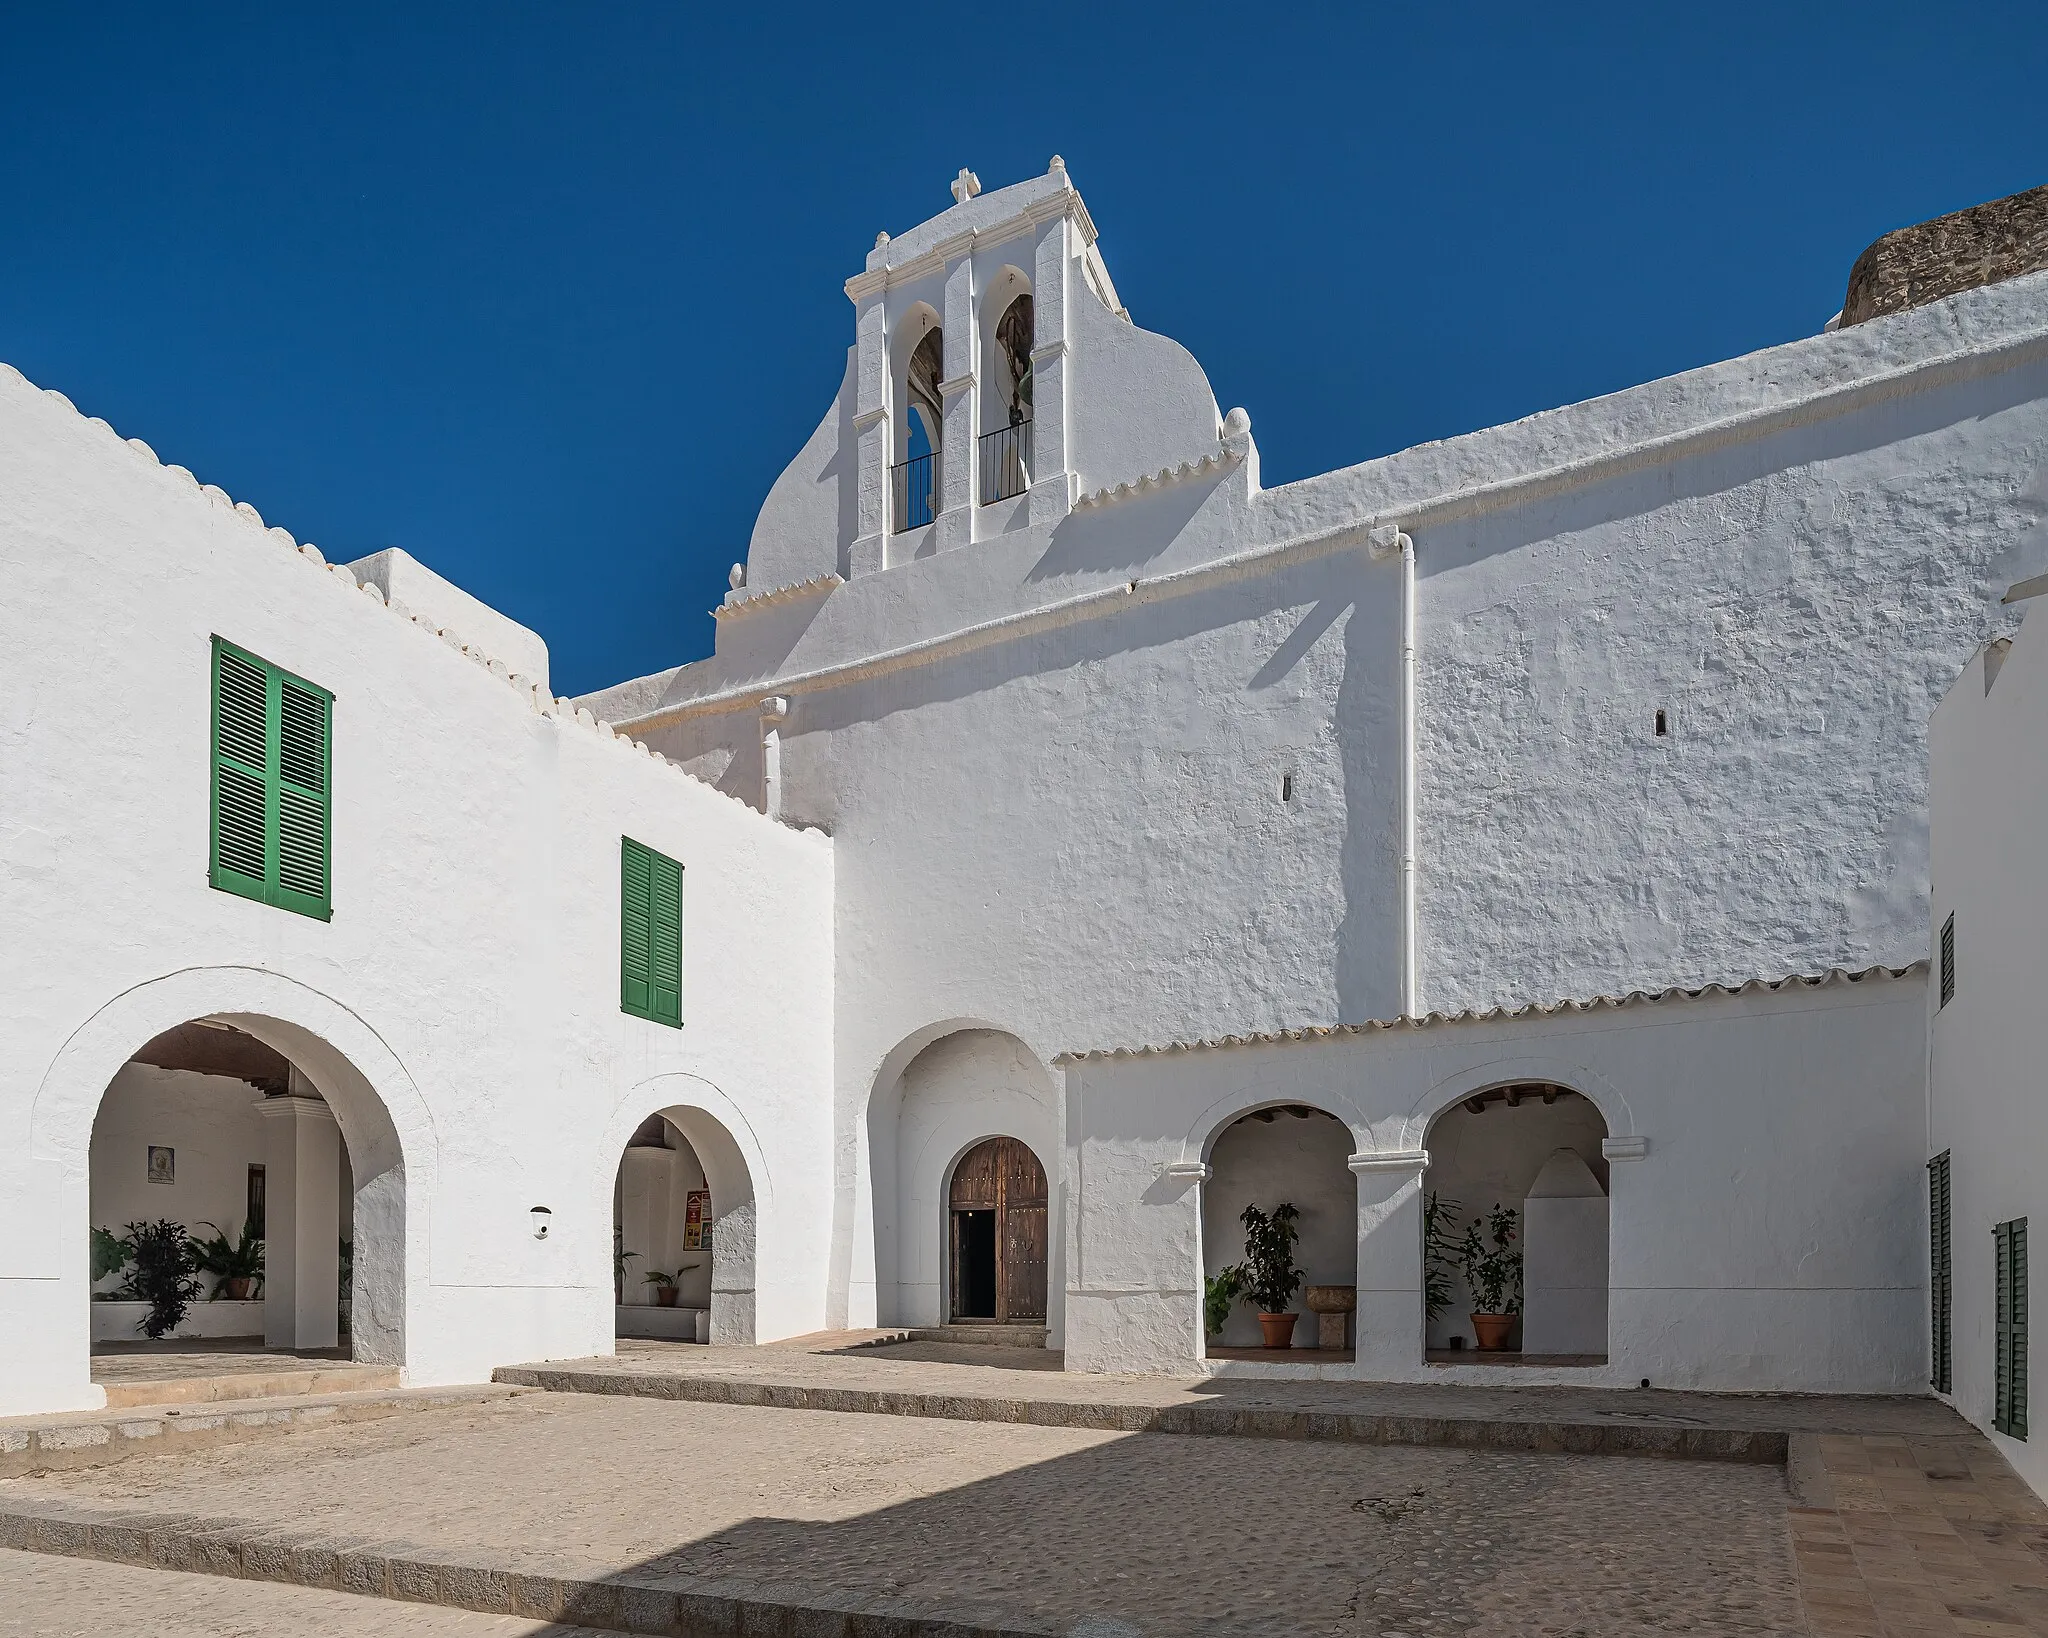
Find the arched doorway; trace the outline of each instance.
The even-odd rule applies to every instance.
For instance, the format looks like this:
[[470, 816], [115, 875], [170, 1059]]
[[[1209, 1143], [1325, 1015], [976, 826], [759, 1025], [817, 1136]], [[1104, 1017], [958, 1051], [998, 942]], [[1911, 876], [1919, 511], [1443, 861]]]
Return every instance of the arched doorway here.
[[725, 1125], [702, 1108], [677, 1103], [648, 1115], [630, 1136], [613, 1179], [612, 1238], [615, 1337], [651, 1341], [751, 1345], [756, 1339], [756, 1207], [753, 1177], [744, 1155]]
[[[1213, 1359], [1268, 1356], [1325, 1364], [1350, 1356], [1347, 1315], [1336, 1310], [1334, 1347], [1323, 1349], [1324, 1315], [1310, 1311], [1309, 1292], [1351, 1293], [1357, 1276], [1357, 1183], [1346, 1162], [1355, 1144], [1348, 1124], [1326, 1111], [1303, 1103], [1260, 1107], [1237, 1117], [1216, 1134], [1208, 1149], [1209, 1180], [1203, 1185], [1201, 1239], [1205, 1294], [1226, 1270], [1239, 1267], [1246, 1254], [1246, 1208], [1273, 1215], [1290, 1206], [1297, 1237], [1292, 1258], [1301, 1283], [1282, 1311], [1299, 1315], [1285, 1353], [1267, 1346], [1257, 1304], [1247, 1291], [1223, 1300], [1220, 1315], [1204, 1315], [1206, 1357]], [[1212, 1316], [1223, 1321], [1213, 1333], [1206, 1330]]]
[[[1609, 1130], [1598, 1106], [1577, 1091], [1551, 1081], [1500, 1084], [1467, 1094], [1433, 1119], [1424, 1144], [1431, 1161], [1424, 1180], [1427, 1358], [1435, 1363], [1593, 1365], [1606, 1360], [1609, 1282], [1608, 1163], [1601, 1148]], [[1500, 1288], [1503, 1305], [1514, 1317], [1503, 1348], [1481, 1350], [1472, 1319], [1482, 1300], [1456, 1253], [1461, 1244], [1505, 1262], [1508, 1276]]]
[[1042, 1323], [1047, 1316], [1048, 1234], [1048, 1192], [1045, 1172], [1030, 1148], [1016, 1138], [996, 1137], [977, 1144], [957, 1161], [949, 1187], [950, 1251], [949, 1321], [957, 1323]]

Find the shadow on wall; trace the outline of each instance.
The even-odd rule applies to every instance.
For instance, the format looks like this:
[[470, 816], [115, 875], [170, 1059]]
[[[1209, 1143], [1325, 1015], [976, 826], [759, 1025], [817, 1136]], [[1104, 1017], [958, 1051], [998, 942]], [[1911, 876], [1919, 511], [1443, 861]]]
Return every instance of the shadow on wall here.
[[[916, 1459], [876, 1471], [869, 1417], [821, 1417], [809, 1459], [820, 1473], [857, 1475], [855, 1491], [811, 1504], [860, 1513], [835, 1519], [750, 1517], [637, 1563], [623, 1573], [776, 1588], [777, 1595], [840, 1608], [881, 1600], [929, 1620], [1057, 1632], [1299, 1635], [1488, 1627], [1549, 1615], [1563, 1631], [1583, 1614], [1581, 1599], [1684, 1609], [1692, 1620], [1736, 1630], [1800, 1630], [1796, 1585], [1775, 1538], [1738, 1531], [1673, 1529], [1670, 1520], [1766, 1511], [1776, 1476], [1743, 1464], [1630, 1461], [1625, 1485], [1613, 1482], [1613, 1461], [1293, 1441], [1098, 1434], [1053, 1430], [922, 1423]], [[723, 1462], [760, 1412], [695, 1407], [690, 1432], [654, 1434], [643, 1470], [674, 1485], [673, 1506], [651, 1506], [652, 1517], [685, 1516], [702, 1505], [690, 1475]]]

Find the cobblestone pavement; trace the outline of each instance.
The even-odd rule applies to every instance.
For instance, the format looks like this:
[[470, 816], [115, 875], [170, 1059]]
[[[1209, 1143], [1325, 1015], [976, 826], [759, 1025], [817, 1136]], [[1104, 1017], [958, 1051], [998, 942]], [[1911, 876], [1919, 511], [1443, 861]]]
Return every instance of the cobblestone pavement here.
[[1789, 1520], [1803, 1598], [1814, 1638], [2009, 1638], [2048, 1633], [2048, 1511], [1987, 1442], [1975, 1434], [1945, 1439], [1823, 1436], [1818, 1442], [1821, 1470], [1803, 1489]]
[[547, 1362], [550, 1370], [577, 1368], [832, 1387], [1121, 1404], [1164, 1405], [1224, 1400], [1238, 1406], [1363, 1414], [1572, 1421], [1640, 1421], [1702, 1426], [1936, 1436], [1964, 1432], [1966, 1425], [1940, 1402], [1928, 1397], [1714, 1394], [1651, 1389], [1517, 1386], [1489, 1387], [1239, 1378], [1170, 1378], [1057, 1372], [1057, 1353], [983, 1346], [917, 1342], [875, 1347], [836, 1346], [828, 1339], [801, 1339], [810, 1346], [720, 1347], [621, 1339], [616, 1357]]
[[73, 1499], [160, 1513], [237, 1518], [450, 1551], [485, 1548], [508, 1569], [556, 1575], [639, 1571], [893, 1596], [941, 1611], [960, 1603], [1001, 1605], [1017, 1623], [1108, 1638], [1175, 1638], [1196, 1634], [1440, 1634], [1482, 1629], [1513, 1635], [1807, 1634], [1786, 1520], [1786, 1475], [1772, 1466], [1143, 1435], [536, 1393], [512, 1401], [106, 1469], [0, 1482], [0, 1503]]
[[614, 1638], [584, 1629], [434, 1607], [361, 1598], [340, 1593], [0, 1550], [0, 1638], [107, 1638], [111, 1634], [148, 1634], [152, 1638]]

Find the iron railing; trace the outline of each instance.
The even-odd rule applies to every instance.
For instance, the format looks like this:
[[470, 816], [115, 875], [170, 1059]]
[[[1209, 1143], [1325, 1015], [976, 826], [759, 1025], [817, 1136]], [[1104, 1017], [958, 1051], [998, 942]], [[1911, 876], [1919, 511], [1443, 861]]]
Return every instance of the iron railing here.
[[937, 513], [936, 501], [939, 482], [938, 452], [934, 451], [900, 463], [891, 469], [893, 495], [892, 499], [895, 533], [931, 524]]
[[979, 439], [979, 498], [984, 505], [1014, 497], [1029, 488], [1032, 453], [1032, 422], [1028, 419], [982, 435]]

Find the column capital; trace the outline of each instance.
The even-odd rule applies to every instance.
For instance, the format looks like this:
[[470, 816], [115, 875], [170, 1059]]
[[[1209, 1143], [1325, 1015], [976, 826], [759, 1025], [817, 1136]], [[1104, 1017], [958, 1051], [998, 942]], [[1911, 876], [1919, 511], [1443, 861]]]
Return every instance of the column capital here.
[[1630, 1135], [1602, 1139], [1602, 1156], [1610, 1161], [1644, 1159], [1647, 1154], [1649, 1141], [1646, 1136]]
[[291, 1095], [276, 1097], [264, 1097], [255, 1101], [254, 1108], [259, 1115], [268, 1118], [290, 1118], [306, 1122], [338, 1124], [331, 1108], [323, 1099]]
[[1413, 1171], [1420, 1172], [1427, 1169], [1430, 1163], [1428, 1150], [1418, 1149], [1409, 1151], [1372, 1151], [1356, 1153], [1348, 1157], [1347, 1165], [1354, 1174]]

